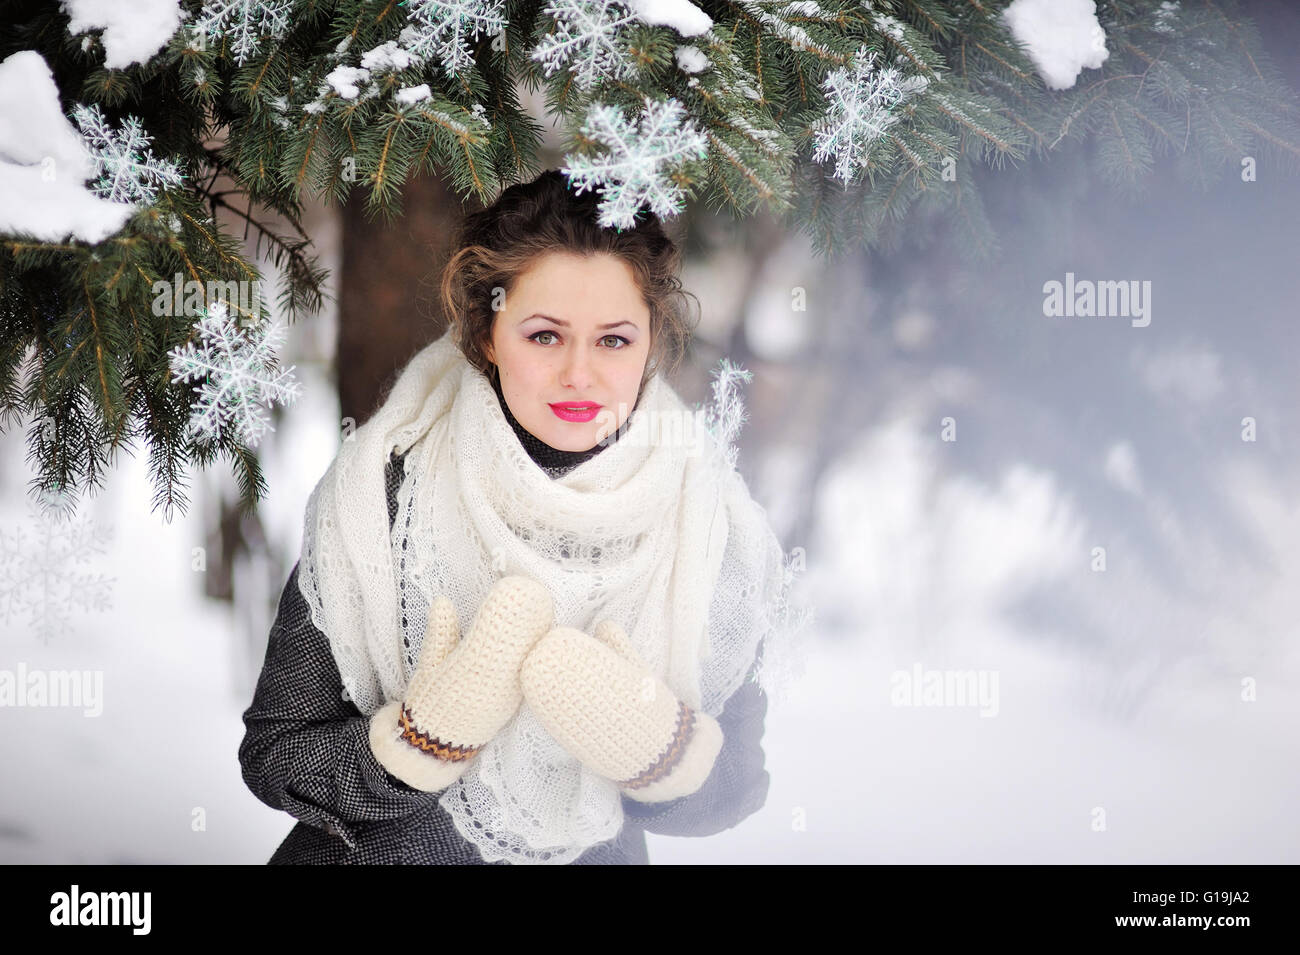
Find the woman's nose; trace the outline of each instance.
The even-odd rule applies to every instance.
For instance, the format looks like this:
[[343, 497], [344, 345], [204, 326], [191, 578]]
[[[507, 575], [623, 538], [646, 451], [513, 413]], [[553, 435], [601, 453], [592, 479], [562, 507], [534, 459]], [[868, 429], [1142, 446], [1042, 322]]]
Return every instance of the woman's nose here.
[[589, 386], [592, 377], [589, 358], [581, 348], [575, 348], [568, 351], [565, 357], [561, 375], [561, 383], [566, 386], [572, 386], [576, 391], [581, 391]]

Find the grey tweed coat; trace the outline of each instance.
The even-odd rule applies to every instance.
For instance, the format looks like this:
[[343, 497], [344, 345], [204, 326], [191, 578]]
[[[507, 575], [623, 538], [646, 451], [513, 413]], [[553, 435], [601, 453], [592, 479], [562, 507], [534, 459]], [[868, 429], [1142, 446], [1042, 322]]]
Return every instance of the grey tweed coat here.
[[[476, 847], [457, 832], [449, 814], [437, 803], [442, 794], [418, 791], [387, 772], [369, 749], [368, 720], [346, 695], [325, 634], [315, 627], [297, 584], [296, 564], [283, 590], [252, 703], [242, 715], [246, 731], [238, 752], [243, 779], [259, 800], [300, 820], [270, 858], [268, 864], [485, 864]], [[706, 836], [733, 827], [765, 804], [769, 783], [761, 744], [768, 699], [758, 684], [748, 680], [731, 696], [718, 719], [725, 741], [710, 776], [699, 791], [668, 802], [643, 803], [624, 797], [625, 823], [616, 838], [590, 847], [574, 864], [649, 864], [645, 832], [679, 836]], [[523, 431], [520, 439], [553, 478], [589, 455], [554, 451]], [[396, 514], [396, 493], [404, 476], [403, 457], [394, 457], [388, 463], [386, 478], [390, 527]]]

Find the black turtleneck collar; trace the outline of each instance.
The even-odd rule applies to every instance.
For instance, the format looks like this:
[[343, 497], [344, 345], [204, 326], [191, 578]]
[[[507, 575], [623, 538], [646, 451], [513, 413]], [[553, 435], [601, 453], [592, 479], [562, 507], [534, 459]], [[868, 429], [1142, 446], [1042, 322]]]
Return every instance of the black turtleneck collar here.
[[493, 373], [489, 377], [504, 415], [531, 459], [552, 478], [559, 477], [601, 452], [625, 434], [631, 419], [631, 412], [616, 432], [604, 441], [585, 451], [566, 451], [553, 448], [538, 438], [521, 425], [510, 411], [500, 386], [499, 375]]

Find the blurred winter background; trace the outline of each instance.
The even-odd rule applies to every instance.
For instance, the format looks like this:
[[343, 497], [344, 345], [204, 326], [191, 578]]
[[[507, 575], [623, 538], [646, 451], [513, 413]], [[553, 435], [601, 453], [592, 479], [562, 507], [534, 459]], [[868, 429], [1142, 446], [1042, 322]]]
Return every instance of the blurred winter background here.
[[[771, 786], [766, 806], [734, 829], [703, 839], [649, 837], [653, 863], [804, 862], [1294, 863], [1300, 860], [1300, 657], [1300, 449], [1295, 432], [1300, 182], [1268, 167], [1248, 182], [1232, 167], [1204, 194], [1160, 173], [1134, 198], [1086, 181], [1076, 160], [1064, 155], [1051, 164], [1003, 170], [987, 204], [1001, 243], [991, 260], [972, 264], [945, 243], [819, 263], [806, 244], [759, 221], [740, 228], [694, 215], [685, 283], [703, 307], [695, 354], [676, 384], [690, 402], [705, 398], [709, 367], [724, 354], [753, 371], [740, 465], [786, 547], [806, 555], [800, 591], [817, 613], [802, 680], [770, 705], [764, 741]], [[347, 261], [359, 215], [316, 207], [307, 222], [342, 303], [358, 317], [350, 334], [336, 305], [292, 329], [282, 357], [306, 387], [259, 449], [270, 491], [256, 520], [237, 518], [228, 464], [193, 475], [189, 512], [169, 523], [153, 511], [145, 459], [127, 457], [80, 513], [107, 536], [105, 551], [54, 562], [55, 636], [40, 641], [32, 613], [4, 622], [0, 668], [102, 670], [102, 714], [52, 707], [0, 707], [0, 862], [265, 862], [295, 821], [257, 801], [243, 785], [236, 753], [279, 593], [298, 554], [305, 501], [341, 440], [338, 370], [356, 366], [368, 295], [429, 303], [431, 286], [397, 285], [371, 261]], [[11, 569], [41, 566], [48, 540], [30, 509], [24, 428], [0, 436], [0, 511]], [[1045, 317], [1043, 284], [1076, 279], [1150, 282], [1150, 325], [1120, 317]], [[896, 674], [917, 671], [995, 675], [996, 705], [899, 705]], [[1275, 58], [1297, 86], [1296, 17], [1278, 16]], [[409, 350], [436, 334], [422, 310], [408, 317]], [[391, 237], [420, 258], [429, 224]], [[102, 573], [109, 609], [78, 609]], [[396, 366], [363, 373], [373, 392]], [[792, 310], [793, 289], [805, 290], [807, 310]]]

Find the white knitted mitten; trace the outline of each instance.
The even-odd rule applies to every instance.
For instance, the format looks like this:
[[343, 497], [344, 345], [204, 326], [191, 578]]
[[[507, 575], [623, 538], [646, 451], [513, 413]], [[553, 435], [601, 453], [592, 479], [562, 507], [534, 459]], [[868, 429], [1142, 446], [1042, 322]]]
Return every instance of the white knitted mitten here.
[[598, 623], [593, 636], [571, 627], [551, 629], [526, 656], [520, 675], [524, 696], [550, 734], [587, 767], [618, 784], [629, 797], [642, 802], [668, 801], [697, 791], [708, 778], [723, 743], [723, 732], [715, 719], [686, 705], [649, 669], [618, 625], [606, 619]]
[[379, 762], [393, 775], [414, 788], [431, 792], [447, 788], [465, 772], [472, 757], [511, 720], [523, 699], [519, 673], [524, 658], [554, 623], [552, 599], [544, 586], [525, 576], [506, 576], [494, 583], [464, 640], [459, 639], [460, 626], [453, 603], [441, 594], [432, 603], [419, 659], [402, 700], [388, 702], [371, 716], [369, 735], [371, 748]]

